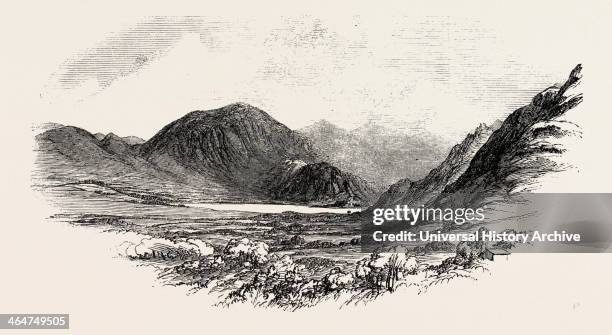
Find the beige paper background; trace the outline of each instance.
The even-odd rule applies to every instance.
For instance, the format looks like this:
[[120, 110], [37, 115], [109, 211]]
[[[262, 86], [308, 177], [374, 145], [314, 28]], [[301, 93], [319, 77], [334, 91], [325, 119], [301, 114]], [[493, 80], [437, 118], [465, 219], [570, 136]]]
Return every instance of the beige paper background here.
[[56, 121], [56, 115], [40, 102], [39, 93], [51, 74], [67, 56], [104, 38], [110, 24], [120, 27], [146, 15], [238, 15], [271, 16], [301, 13], [330, 16], [369, 11], [388, 13], [403, 11], [411, 15], [431, 15], [473, 17], [499, 26], [508, 42], [520, 47], [525, 63], [557, 62], [570, 64], [578, 59], [584, 66], [583, 88], [585, 102], [567, 117], [583, 126], [584, 138], [568, 152], [568, 159], [580, 166], [580, 174], [550, 183], [548, 190], [571, 192], [608, 192], [612, 190], [609, 169], [611, 164], [609, 127], [612, 120], [609, 105], [610, 66], [609, 59], [610, 5], [605, 2], [571, 2], [550, 1], [497, 4], [486, 2], [333, 2], [207, 2], [181, 3], [60, 1], [56, 2], [28, 2], [2, 3], [1, 30], [3, 45], [1, 56], [2, 82], [2, 131], [0, 137], [2, 160], [0, 165], [2, 217], [0, 237], [0, 313], [71, 313], [71, 330], [53, 333], [96, 334], [226, 333], [230, 334], [289, 333], [381, 333], [402, 332], [509, 333], [609, 334], [609, 317], [612, 313], [612, 290], [608, 287], [612, 276], [612, 255], [512, 255], [509, 260], [492, 263], [490, 273], [481, 274], [479, 281], [459, 280], [434, 288], [424, 296], [408, 291], [386, 296], [365, 306], [339, 308], [332, 302], [312, 309], [289, 313], [272, 309], [254, 309], [247, 305], [237, 305], [228, 309], [210, 308], [211, 298], [203, 294], [186, 295], [185, 289], [159, 286], [151, 269], [114, 257], [121, 236], [45, 222], [44, 218], [54, 213], [41, 197], [30, 190], [33, 138], [30, 125], [37, 122]]

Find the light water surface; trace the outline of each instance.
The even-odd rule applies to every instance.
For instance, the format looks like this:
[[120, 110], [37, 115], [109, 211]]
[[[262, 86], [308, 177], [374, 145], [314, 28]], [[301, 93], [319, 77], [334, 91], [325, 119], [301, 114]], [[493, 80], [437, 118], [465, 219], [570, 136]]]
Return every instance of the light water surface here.
[[331, 213], [344, 214], [357, 212], [361, 211], [361, 208], [335, 208], [313, 207], [298, 205], [270, 204], [245, 204], [223, 203], [193, 203], [184, 205], [188, 207], [201, 208], [206, 208], [221, 211], [238, 211], [264, 213], [280, 213], [288, 211], [311, 214], [318, 213]]

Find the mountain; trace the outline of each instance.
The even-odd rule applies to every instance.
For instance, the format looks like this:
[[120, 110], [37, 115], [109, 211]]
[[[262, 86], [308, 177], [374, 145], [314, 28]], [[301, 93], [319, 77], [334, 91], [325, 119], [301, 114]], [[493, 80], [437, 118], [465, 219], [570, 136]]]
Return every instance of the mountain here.
[[555, 140], [573, 134], [569, 123], [555, 120], [582, 102], [582, 94], [575, 92], [581, 78], [581, 65], [577, 65], [571, 72], [568, 79], [562, 84], [554, 85], [535, 95], [530, 103], [514, 111], [503, 122], [488, 127], [482, 124], [461, 143], [455, 146], [444, 161], [424, 178], [415, 182], [405, 179], [391, 186], [379, 199], [374, 207], [389, 207], [397, 204], [420, 205], [441, 208], [466, 207], [477, 207], [499, 200], [507, 199], [513, 192], [536, 190], [538, 178], [547, 174], [561, 171], [566, 167], [555, 160], [566, 150]]
[[85, 130], [76, 127], [68, 126], [57, 126], [36, 136], [37, 142], [41, 151], [54, 152], [65, 158], [66, 161], [81, 165], [87, 165], [91, 162], [95, 162], [112, 158], [112, 153], [107, 152], [99, 143], [96, 137]]
[[410, 135], [400, 133], [374, 123], [370, 122], [350, 131], [341, 128], [325, 120], [320, 120], [313, 124], [303, 128], [298, 131], [312, 142], [314, 148], [324, 160], [345, 171], [363, 177], [378, 187], [385, 188], [403, 178], [417, 179], [422, 177], [442, 160], [447, 150], [446, 144], [440, 139], [426, 132]]
[[[246, 195], [234, 190], [227, 190], [214, 181], [192, 175], [185, 171], [173, 173], [152, 165], [138, 154], [138, 150], [125, 150], [126, 144], [111, 134], [100, 141], [86, 130], [71, 126], [59, 126], [36, 136], [36, 158], [33, 179], [34, 186], [46, 189], [53, 189], [70, 183], [94, 183], [106, 185], [115, 189], [165, 198], [171, 198], [175, 201], [182, 201], [194, 198], [211, 201], [217, 199], [234, 200], [240, 199]], [[203, 194], [202, 189], [214, 189], [215, 193]]]
[[426, 203], [440, 194], [446, 186], [453, 182], [467, 170], [470, 162], [476, 153], [487, 140], [494, 130], [500, 126], [500, 122], [496, 122], [490, 126], [482, 123], [460, 143], [454, 146], [444, 161], [439, 165], [433, 169], [423, 178], [414, 182], [406, 178], [401, 180], [394, 184], [385, 192], [380, 197], [374, 206], [378, 208], [389, 207], [398, 204], [405, 204], [411, 206], [419, 206]]
[[[244, 103], [236, 103], [218, 109], [192, 112], [166, 126], [148, 141], [135, 145], [111, 132], [100, 139], [85, 130], [76, 127], [64, 126], [47, 131], [37, 136], [38, 150], [36, 183], [45, 184], [79, 183], [86, 181], [106, 185], [116, 190], [128, 189], [132, 192], [162, 195], [180, 201], [195, 201], [254, 202], [279, 201], [352, 205], [371, 200], [373, 193], [363, 180], [322, 162], [307, 139], [275, 120], [262, 110]], [[286, 174], [286, 160], [300, 160], [308, 167], [294, 176]], [[313, 191], [298, 197], [294, 192], [295, 188]]]
[[348, 131], [333, 124], [326, 120], [322, 119], [314, 123], [298, 130], [298, 132], [305, 136], [319, 148], [328, 151], [338, 151], [343, 146], [343, 142], [347, 140], [349, 133]]
[[134, 153], [134, 150], [129, 143], [122, 138], [116, 135], [111, 132], [104, 137], [100, 142], [102, 148], [111, 153], [118, 154], [126, 155], [130, 155]]
[[461, 203], [479, 206], [491, 199], [504, 198], [515, 192], [522, 191], [531, 191], [537, 189], [539, 178], [547, 174], [561, 171], [568, 167], [556, 159], [566, 151], [560, 143], [555, 143], [560, 138], [574, 134], [571, 123], [555, 120], [584, 101], [582, 93], [577, 92], [582, 76], [580, 63], [571, 72], [565, 83], [552, 86], [535, 95], [529, 104], [516, 110], [508, 116], [497, 130], [493, 132], [486, 143], [476, 152], [467, 169], [456, 181], [448, 185], [436, 200], [437, 204], [450, 204]]
[[347, 207], [360, 207], [368, 204], [374, 197], [376, 193], [369, 183], [361, 178], [345, 172], [325, 162], [312, 163], [308, 164], [302, 161], [288, 160], [273, 175], [273, 179], [269, 181], [271, 196], [276, 200], [300, 202], [308, 202], [313, 205], [320, 206]]
[[313, 162], [318, 158], [306, 139], [275, 120], [262, 110], [243, 103], [238, 103], [207, 111], [194, 111], [166, 126], [140, 147], [140, 152], [143, 157], [158, 166], [165, 167], [179, 166], [190, 169], [200, 174], [221, 180], [230, 186], [257, 190], [263, 187], [258, 182], [273, 168], [281, 164], [287, 159], [298, 159], [308, 162]]

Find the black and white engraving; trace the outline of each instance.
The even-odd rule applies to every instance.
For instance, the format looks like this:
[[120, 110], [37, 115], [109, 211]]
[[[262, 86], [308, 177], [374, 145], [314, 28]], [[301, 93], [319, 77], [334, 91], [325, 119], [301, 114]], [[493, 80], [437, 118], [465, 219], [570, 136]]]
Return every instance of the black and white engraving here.
[[[117, 247], [119, 257], [137, 264], [154, 268], [163, 284], [188, 287], [193, 294], [208, 294], [213, 305], [224, 306], [240, 303], [291, 310], [312, 307], [323, 301], [360, 305], [409, 286], [424, 295], [432, 285], [444, 285], [454, 278], [467, 278], [513, 251], [512, 243], [458, 242], [427, 242], [363, 252], [362, 223], [374, 208], [393, 208], [397, 205], [441, 207], [488, 207], [498, 210], [517, 193], [539, 191], [539, 180], [573, 168], [564, 160], [566, 139], [580, 140], [582, 128], [564, 117], [582, 103], [582, 65], [574, 63], [563, 74], [543, 72], [510, 58], [497, 67], [507, 70], [487, 73], [487, 55], [473, 46], [495, 38], [474, 23], [437, 16], [403, 26], [401, 17], [388, 35], [401, 52], [369, 35], [358, 16], [346, 28], [329, 27], [315, 17], [283, 17], [279, 25], [265, 32], [254, 29], [252, 22], [203, 17], [152, 17], [109, 36], [94, 47], [69, 57], [51, 77], [45, 100], [62, 91], [86, 89], [82, 99], [102, 99], [110, 89], [128, 95], [135, 84], [146, 84], [156, 69], [188, 69], [177, 55], [192, 54], [179, 49], [195, 44], [205, 50], [188, 61], [212, 62], [228, 80], [220, 83], [195, 70], [193, 79], [172, 92], [158, 92], [173, 101], [190, 102], [182, 92], [202, 92], [211, 99], [196, 108], [170, 111], [176, 118], [158, 124], [151, 137], [125, 131], [152, 118], [148, 110], [134, 110], [112, 131], [72, 124], [49, 123], [35, 126], [36, 160], [31, 186], [57, 209], [49, 223], [68, 222], [76, 229], [94, 229], [100, 233], [124, 236], [125, 242]], [[450, 100], [461, 95], [464, 100], [455, 102], [481, 110], [482, 119], [462, 119]], [[317, 94], [330, 104], [309, 116], [307, 110], [323, 107], [306, 99]], [[481, 232], [491, 228], [486, 220], [470, 228]], [[353, 85], [345, 88], [332, 82], [334, 77], [342, 77], [341, 83]], [[231, 61], [244, 57], [232, 73]], [[444, 225], [446, 232], [465, 228]]]

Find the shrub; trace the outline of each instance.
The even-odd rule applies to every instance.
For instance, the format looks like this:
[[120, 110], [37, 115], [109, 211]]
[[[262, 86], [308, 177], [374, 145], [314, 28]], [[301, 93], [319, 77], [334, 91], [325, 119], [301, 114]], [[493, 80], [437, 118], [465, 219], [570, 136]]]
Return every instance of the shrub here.
[[126, 253], [129, 257], [145, 259], [158, 258], [182, 258], [195, 257], [211, 255], [214, 251], [213, 247], [200, 240], [194, 239], [178, 239], [174, 241], [166, 238], [145, 238], [140, 241], [140, 243], [131, 245], [126, 249]]
[[254, 242], [246, 238], [239, 239], [241, 240], [235, 239], [230, 240], [224, 249], [223, 253], [225, 258], [243, 263], [251, 263], [255, 265], [260, 265], [265, 263], [268, 261], [269, 247], [265, 242]]
[[333, 291], [340, 290], [345, 288], [349, 288], [355, 281], [355, 276], [351, 273], [347, 273], [343, 272], [340, 268], [334, 268], [323, 278], [322, 282], [327, 292], [328, 291]]
[[418, 268], [418, 262], [414, 256], [408, 256], [404, 253], [372, 253], [370, 257], [358, 261], [355, 271], [356, 276], [365, 280], [368, 285], [376, 289], [380, 289], [384, 288], [390, 291], [394, 291], [396, 282], [407, 274], [415, 274]]

